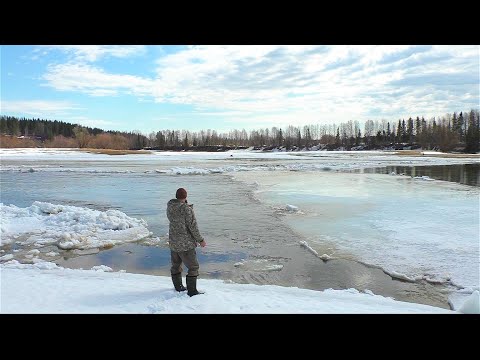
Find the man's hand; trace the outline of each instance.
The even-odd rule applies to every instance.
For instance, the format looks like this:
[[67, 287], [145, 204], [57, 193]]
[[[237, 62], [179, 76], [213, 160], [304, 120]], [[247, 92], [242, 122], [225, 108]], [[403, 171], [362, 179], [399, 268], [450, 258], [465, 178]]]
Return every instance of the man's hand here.
[[205, 247], [207, 245], [205, 241], [206, 240], [204, 240], [200, 242], [200, 246], [203, 247]]

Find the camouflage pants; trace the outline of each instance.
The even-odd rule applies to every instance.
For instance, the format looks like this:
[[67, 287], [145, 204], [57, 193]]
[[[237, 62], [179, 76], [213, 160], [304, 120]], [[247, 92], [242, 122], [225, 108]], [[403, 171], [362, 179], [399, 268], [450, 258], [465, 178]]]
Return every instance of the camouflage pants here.
[[190, 249], [192, 250], [177, 252], [171, 250], [171, 274], [174, 275], [178, 274], [182, 272], [182, 261], [188, 269], [187, 276], [199, 276], [199, 265], [196, 254], [196, 249]]

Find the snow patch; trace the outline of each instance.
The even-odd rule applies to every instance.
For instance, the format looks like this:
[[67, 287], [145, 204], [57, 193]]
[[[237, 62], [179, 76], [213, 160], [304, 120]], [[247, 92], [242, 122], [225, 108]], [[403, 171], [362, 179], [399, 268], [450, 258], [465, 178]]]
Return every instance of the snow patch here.
[[264, 259], [248, 260], [242, 259], [241, 261], [234, 264], [234, 267], [244, 267], [250, 269], [248, 270], [257, 271], [277, 271], [282, 270], [284, 266], [281, 264], [273, 263], [274, 260], [270, 259]]
[[0, 265], [1, 268], [14, 269], [37, 269], [44, 270], [61, 269], [65, 269], [62, 267], [58, 267], [55, 263], [49, 262], [44, 261], [40, 259], [35, 259], [37, 260], [35, 263], [31, 264], [25, 264], [21, 263], [16, 260], [12, 260], [7, 262]]
[[416, 176], [414, 177], [413, 178], [413, 179], [418, 180], [431, 181], [435, 181], [435, 179], [433, 179], [428, 176]]
[[299, 210], [299, 208], [298, 207], [293, 205], [287, 204], [285, 208], [286, 211], [291, 212], [298, 212]]
[[461, 313], [470, 314], [480, 314], [480, 294], [478, 290], [477, 290], [472, 293], [459, 309], [458, 311]]
[[8, 254], [0, 257], [0, 261], [7, 261], [13, 259], [14, 256], [12, 254]]
[[105, 265], [101, 265], [97, 266], [93, 266], [90, 270], [98, 271], [103, 272], [113, 272], [113, 269]]
[[395, 271], [391, 271], [384, 269], [382, 270], [393, 278], [409, 282], [415, 282], [420, 279], [422, 278], [420, 277], [410, 277], [406, 275]]
[[142, 240], [141, 244], [151, 246], [158, 246], [164, 244], [166, 244], [168, 241], [168, 232], [166, 235], [161, 238], [159, 237], [150, 237], [143, 240]]
[[[0, 202], [0, 213], [2, 220], [0, 225], [1, 245], [17, 241], [21, 244], [35, 244], [36, 246], [55, 245], [62, 249], [84, 249], [108, 247], [127, 242], [137, 241], [150, 235], [146, 221], [142, 219], [131, 218], [121, 211], [115, 210], [100, 211], [87, 208], [54, 204], [36, 201], [30, 207], [20, 208], [14, 205], [5, 205]], [[17, 240], [21, 234], [23, 241]]]
[[319, 258], [325, 261], [332, 259], [332, 257], [327, 254], [323, 254], [319, 256]]

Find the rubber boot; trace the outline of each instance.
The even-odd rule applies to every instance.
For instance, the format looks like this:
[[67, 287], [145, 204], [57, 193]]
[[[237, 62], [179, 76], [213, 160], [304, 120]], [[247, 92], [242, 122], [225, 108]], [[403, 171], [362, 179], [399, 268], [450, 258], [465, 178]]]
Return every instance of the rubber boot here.
[[189, 296], [191, 297], [199, 294], [203, 294], [205, 292], [198, 291], [196, 287], [197, 279], [197, 277], [195, 276], [186, 276], [186, 281], [188, 293]]
[[176, 291], [181, 292], [187, 290], [183, 285], [182, 282], [182, 276], [180, 272], [179, 274], [171, 275], [174, 286]]

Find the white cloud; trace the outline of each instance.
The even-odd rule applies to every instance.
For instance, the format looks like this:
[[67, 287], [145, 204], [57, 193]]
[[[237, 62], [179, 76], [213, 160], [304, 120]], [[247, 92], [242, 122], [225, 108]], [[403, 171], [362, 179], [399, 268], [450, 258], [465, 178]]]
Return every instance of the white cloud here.
[[[196, 104], [234, 111], [249, 111], [261, 114], [267, 112], [283, 112], [285, 117], [303, 122], [309, 119], [323, 117], [322, 111], [331, 118], [340, 116], [342, 121], [346, 119], [365, 116], [373, 104], [383, 112], [398, 104], [420, 114], [433, 110], [436, 104], [427, 107], [412, 96], [390, 96], [395, 87], [389, 85], [392, 81], [404, 78], [406, 74], [422, 74], [427, 71], [440, 77], [444, 74], [463, 71], [465, 67], [459, 66], [465, 58], [478, 68], [478, 47], [459, 47], [452, 49], [448, 47], [378, 46], [333, 46], [326, 48], [307, 48], [297, 47], [203, 46], [193, 48], [161, 59], [157, 70], [162, 87], [156, 91], [157, 101], [165, 101]], [[415, 61], [416, 56], [421, 63], [423, 57], [426, 61], [415, 68], [402, 67], [403, 63]], [[373, 88], [384, 97], [374, 97], [369, 93]], [[396, 68], [389, 68], [389, 60], [398, 63]], [[419, 87], [412, 84], [410, 95]], [[431, 88], [432, 92], [437, 92], [438, 88]], [[432, 62], [427, 62], [429, 55]]]
[[2, 113], [14, 113], [34, 116], [37, 117], [51, 117], [60, 116], [66, 114], [70, 111], [80, 109], [68, 101], [57, 101], [35, 100], [25, 100], [13, 101], [1, 100], [1, 109]]
[[[55, 49], [63, 51], [75, 58], [75, 61], [88, 61], [92, 62], [104, 57], [109, 57], [107, 56], [123, 58], [133, 56], [143, 55], [146, 51], [146, 47], [142, 45], [53, 45], [44, 47], [49, 50], [53, 50]], [[42, 53], [47, 54], [44, 50]], [[37, 59], [38, 55], [36, 55]]]
[[[79, 91], [94, 96], [103, 96], [127, 93], [142, 97], [150, 97], [159, 103], [188, 104], [194, 106], [197, 115], [224, 116], [226, 121], [277, 125], [280, 120], [293, 125], [314, 122], [335, 122], [372, 119], [392, 116], [441, 115], [445, 112], [462, 110], [458, 106], [474, 107], [478, 102], [479, 92], [478, 85], [461, 82], [468, 77], [479, 80], [479, 46], [412, 46], [408, 45], [380, 46], [262, 46], [190, 46], [176, 53], [165, 54], [157, 61], [156, 78], [149, 78], [133, 75], [110, 73], [101, 68], [73, 62], [50, 66], [43, 78], [51, 86], [58, 90]], [[80, 51], [86, 58], [95, 59], [102, 54], [131, 54], [133, 50], [120, 50], [88, 48], [78, 49], [74, 47], [71, 51]], [[457, 79], [455, 84], [449, 84], [450, 79]], [[422, 81], [436, 79], [427, 84]]]
[[42, 78], [47, 81], [47, 85], [53, 87], [58, 90], [80, 91], [95, 96], [99, 96], [114, 95], [121, 91], [125, 91], [139, 96], [146, 95], [151, 95], [154, 91], [154, 81], [131, 75], [122, 75], [110, 74], [97, 67], [85, 64], [73, 63], [67, 63], [58, 65], [49, 65], [47, 73]]

